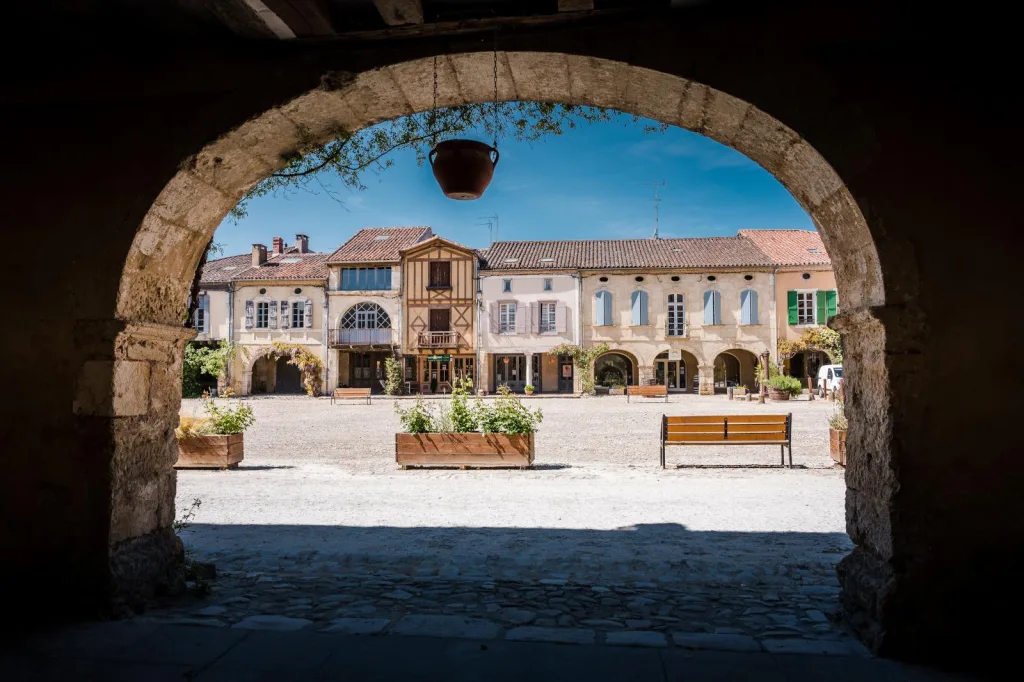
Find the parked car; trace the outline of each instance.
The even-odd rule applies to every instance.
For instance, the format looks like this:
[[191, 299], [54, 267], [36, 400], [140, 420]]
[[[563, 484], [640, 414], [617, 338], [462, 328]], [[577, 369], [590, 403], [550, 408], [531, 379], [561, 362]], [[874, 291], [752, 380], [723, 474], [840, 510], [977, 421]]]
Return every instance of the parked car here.
[[819, 368], [817, 379], [818, 396], [824, 397], [826, 393], [830, 392], [834, 390], [838, 390], [840, 382], [843, 377], [843, 369], [842, 365], [825, 365]]

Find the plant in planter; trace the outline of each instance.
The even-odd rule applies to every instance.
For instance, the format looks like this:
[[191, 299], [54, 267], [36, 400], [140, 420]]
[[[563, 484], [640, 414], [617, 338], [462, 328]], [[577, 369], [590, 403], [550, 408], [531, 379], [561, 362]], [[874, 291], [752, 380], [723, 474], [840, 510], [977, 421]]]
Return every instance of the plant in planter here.
[[528, 396], [532, 396], [535, 391], [535, 387], [531, 384], [529, 384], [524, 387], [524, 391]]
[[844, 403], [837, 400], [835, 410], [829, 419], [830, 441], [830, 453], [833, 459], [839, 464], [846, 467], [846, 439], [848, 427], [848, 421], [845, 414]]
[[182, 416], [175, 433], [180, 453], [175, 468], [214, 468], [223, 469], [235, 467], [244, 458], [244, 431], [256, 421], [252, 409], [246, 404], [218, 404], [214, 400], [207, 398], [202, 401], [206, 417]]
[[419, 398], [410, 407], [404, 408], [396, 404], [395, 409], [406, 432], [396, 434], [396, 462], [404, 468], [411, 466], [514, 466], [525, 467], [532, 464], [534, 456], [534, 431], [542, 419], [541, 410], [531, 410], [523, 406], [521, 400], [504, 386], [498, 388], [498, 398], [491, 405], [478, 398], [473, 408], [469, 407], [468, 396], [472, 388], [470, 382], [455, 382], [448, 405], [443, 405], [437, 415]]
[[767, 384], [769, 391], [769, 395], [772, 400], [789, 400], [791, 396], [802, 394], [802, 386], [799, 380], [795, 378], [779, 374], [772, 377], [768, 380]]

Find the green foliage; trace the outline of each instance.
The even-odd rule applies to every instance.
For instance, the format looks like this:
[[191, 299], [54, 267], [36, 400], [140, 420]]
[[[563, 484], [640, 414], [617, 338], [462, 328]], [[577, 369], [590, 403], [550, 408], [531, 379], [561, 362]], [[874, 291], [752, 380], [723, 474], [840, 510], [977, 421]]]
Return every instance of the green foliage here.
[[384, 390], [385, 394], [392, 396], [404, 394], [404, 380], [402, 364], [396, 357], [388, 356], [385, 360], [385, 372], [386, 380]]
[[542, 421], [543, 417], [541, 410], [531, 410], [523, 405], [521, 399], [510, 391], [507, 386], [500, 386], [497, 391], [497, 397], [493, 405], [488, 405], [478, 399], [475, 409], [479, 430], [485, 433], [496, 433], [513, 435], [535, 433], [537, 424]]
[[255, 417], [251, 407], [242, 403], [235, 404], [224, 402], [220, 404], [212, 399], [203, 399], [203, 406], [209, 417], [209, 433], [217, 435], [230, 435], [242, 433], [255, 422]]
[[399, 418], [405, 431], [409, 433], [428, 433], [433, 431], [434, 420], [431, 411], [426, 405], [421, 397], [417, 396], [411, 408], [403, 408], [397, 401], [394, 406], [395, 411]]
[[468, 397], [472, 387], [471, 382], [455, 382], [448, 405], [442, 407], [437, 416], [425, 403], [421, 397], [417, 397], [411, 407], [404, 408], [396, 402], [395, 409], [406, 433], [469, 433], [474, 432], [512, 434], [532, 434], [543, 418], [541, 410], [531, 410], [523, 406], [521, 399], [504, 386], [498, 387], [497, 398], [491, 405], [478, 398], [473, 407], [469, 408]]
[[799, 395], [802, 391], [802, 385], [800, 381], [794, 377], [786, 376], [787, 375], [777, 374], [769, 379], [767, 383], [769, 387], [778, 391], [786, 392], [792, 395]]
[[322, 359], [310, 351], [306, 346], [284, 342], [277, 342], [271, 345], [271, 350], [266, 356], [272, 359], [276, 359], [280, 357], [288, 357], [288, 363], [298, 367], [304, 389], [309, 396], [319, 395], [322, 389], [324, 366]]
[[790, 358], [799, 352], [808, 351], [820, 351], [828, 355], [832, 364], [841, 364], [843, 360], [843, 353], [840, 332], [826, 326], [815, 326], [805, 329], [798, 340], [794, 341], [782, 339], [778, 341], [778, 348], [779, 356], [783, 358]]
[[[323, 191], [334, 198], [318, 176], [323, 172], [336, 175], [345, 189], [364, 190], [363, 176], [367, 172], [378, 173], [393, 165], [392, 152], [403, 149], [414, 150], [418, 163], [423, 164], [432, 147], [442, 140], [469, 135], [491, 139], [507, 139], [519, 142], [535, 142], [546, 136], [558, 136], [580, 124], [618, 120], [635, 124], [639, 118], [604, 109], [557, 103], [516, 101], [443, 107], [375, 125], [355, 132], [339, 126], [330, 132], [328, 142], [322, 143], [307, 129], [300, 127], [298, 147], [281, 158], [287, 164], [248, 191], [229, 215], [236, 221], [246, 216], [248, 202], [255, 198], [300, 190]], [[667, 125], [645, 126], [646, 131], [664, 131]]]
[[830, 428], [839, 431], [844, 431], [848, 430], [848, 421], [846, 415], [843, 401], [836, 401], [834, 411], [829, 420], [829, 424]]
[[201, 376], [205, 374], [219, 378], [224, 376], [226, 369], [239, 350], [237, 344], [220, 341], [217, 345], [190, 343], [186, 345], [183, 360], [183, 380], [182, 391], [183, 397], [192, 398], [201, 396], [202, 391]]
[[581, 381], [584, 394], [594, 394], [594, 385], [593, 364], [596, 359], [611, 349], [607, 344], [601, 344], [585, 349], [578, 345], [565, 343], [551, 349], [548, 353], [556, 356], [563, 355], [571, 357], [574, 364], [581, 372]]
[[524, 388], [525, 393], [532, 393], [535, 391], [535, 387], [531, 384], [527, 384]]

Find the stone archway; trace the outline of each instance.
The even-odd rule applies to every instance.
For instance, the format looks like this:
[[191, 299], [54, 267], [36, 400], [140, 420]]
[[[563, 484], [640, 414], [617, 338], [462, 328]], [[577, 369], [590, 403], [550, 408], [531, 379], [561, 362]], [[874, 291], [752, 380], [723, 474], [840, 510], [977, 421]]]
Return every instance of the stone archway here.
[[610, 388], [616, 385], [635, 385], [638, 380], [639, 365], [636, 356], [629, 352], [617, 349], [613, 349], [597, 357], [594, 362], [594, 373], [595, 385], [604, 386]]
[[[724, 92], [678, 76], [622, 62], [581, 55], [504, 51], [499, 54], [499, 97], [503, 99], [539, 99], [616, 108], [696, 131], [739, 150], [774, 174], [810, 214], [834, 258], [844, 310], [837, 324], [844, 334], [847, 351], [851, 427], [847, 448], [883, 453], [890, 447], [889, 368], [878, 359], [887, 336], [874, 311], [887, 304], [881, 265], [873, 237], [855, 199], [826, 160], [801, 136], [765, 111]], [[351, 130], [430, 107], [430, 59], [419, 59], [370, 69], [351, 78], [325, 79], [323, 88], [311, 91], [263, 113], [196, 152], [162, 190], [139, 227], [124, 267], [114, 317], [131, 324], [121, 347], [130, 347], [151, 335], [165, 333], [175, 338], [167, 353], [171, 361], [151, 360], [142, 387], [170, 396], [164, 403], [146, 402], [130, 407], [134, 415], [156, 423], [169, 423], [176, 401], [174, 360], [188, 336], [177, 331], [188, 288], [200, 254], [219, 222], [246, 190], [282, 164], [281, 159], [294, 151], [303, 137], [324, 138], [340, 124]], [[885, 573], [891, 550], [885, 501], [894, 493], [879, 476], [876, 463], [849, 470], [851, 479], [864, 482], [849, 499], [851, 533], [865, 548], [850, 561], [860, 575]], [[439, 105], [487, 101], [493, 97], [490, 53], [449, 54], [443, 58]], [[112, 553], [126, 558], [138, 551], [139, 541], [164, 548], [151, 553], [154, 571], [171, 555], [167, 516], [151, 515], [146, 523], [134, 523], [129, 532], [113, 534]], [[128, 493], [144, 480], [169, 476], [159, 504], [173, 504], [173, 483], [162, 455], [116, 485]], [[93, 370], [101, 392], [129, 374], [141, 381], [142, 367], [128, 356], [119, 355], [113, 363]], [[134, 460], [142, 443], [134, 439], [117, 446], [116, 458]], [[145, 512], [152, 503], [134, 497], [126, 513]], [[145, 444], [156, 453], [174, 448], [163, 439]], [[91, 390], [85, 382], [78, 392]]]
[[730, 386], [743, 386], [750, 390], [755, 390], [755, 374], [758, 361], [758, 354], [750, 350], [739, 348], [730, 348], [719, 353], [714, 360], [714, 387], [716, 392], [725, 393]]

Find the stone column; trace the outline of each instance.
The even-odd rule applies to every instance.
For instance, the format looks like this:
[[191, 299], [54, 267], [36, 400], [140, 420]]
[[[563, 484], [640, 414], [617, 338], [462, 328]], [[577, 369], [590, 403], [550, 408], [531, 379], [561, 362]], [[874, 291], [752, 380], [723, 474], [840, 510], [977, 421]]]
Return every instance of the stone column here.
[[653, 383], [655, 373], [655, 369], [653, 365], [638, 365], [638, 381], [639, 385], [647, 385]]
[[714, 395], [714, 365], [703, 365], [699, 367], [699, 395]]
[[90, 322], [79, 327], [76, 342], [82, 356], [75, 388], [74, 413], [89, 448], [99, 448], [105, 453], [107, 474], [103, 478], [109, 498], [106, 539], [107, 570], [105, 579], [109, 605], [138, 603], [158, 592], [177, 591], [183, 587], [183, 553], [171, 527], [174, 517], [177, 447], [175, 435], [181, 398], [181, 376], [184, 345], [195, 336], [194, 330], [155, 324], [126, 323], [116, 320]]
[[533, 383], [532, 369], [533, 353], [525, 353], [525, 381], [526, 385], [532, 385]]

